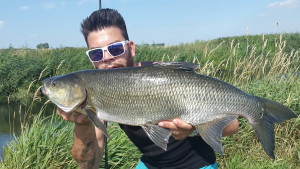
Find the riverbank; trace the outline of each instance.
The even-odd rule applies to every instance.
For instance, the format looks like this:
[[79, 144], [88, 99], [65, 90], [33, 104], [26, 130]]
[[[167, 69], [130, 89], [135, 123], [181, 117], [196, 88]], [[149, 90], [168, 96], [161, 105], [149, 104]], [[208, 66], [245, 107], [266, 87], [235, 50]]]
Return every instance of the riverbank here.
[[[15, 139], [15, 137], [19, 136], [19, 135], [21, 131], [21, 125], [26, 122], [27, 123], [32, 123], [32, 117], [28, 117], [30, 116], [34, 116], [37, 112], [38, 114], [40, 110], [43, 105], [43, 103], [39, 101], [40, 102], [34, 102], [34, 104], [32, 105], [26, 105], [23, 103], [18, 102], [14, 102], [7, 104], [0, 104], [0, 117], [1, 115], [0, 122], [0, 156], [2, 159], [3, 155], [3, 146], [6, 146], [7, 143]], [[53, 112], [54, 105], [49, 105], [45, 111], [44, 110], [44, 115], [46, 116], [50, 116]]]

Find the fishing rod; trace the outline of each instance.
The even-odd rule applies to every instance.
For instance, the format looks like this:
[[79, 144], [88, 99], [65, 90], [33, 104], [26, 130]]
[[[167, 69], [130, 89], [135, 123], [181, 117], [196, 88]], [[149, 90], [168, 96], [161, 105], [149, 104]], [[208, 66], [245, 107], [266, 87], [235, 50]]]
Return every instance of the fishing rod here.
[[[104, 136], [105, 151], [105, 169], [108, 169], [108, 153], [107, 142], [107, 138], [108, 137]], [[99, 10], [103, 9], [102, 8], [101, 0], [99, 0]], [[107, 129], [107, 121], [104, 121], [104, 124]]]

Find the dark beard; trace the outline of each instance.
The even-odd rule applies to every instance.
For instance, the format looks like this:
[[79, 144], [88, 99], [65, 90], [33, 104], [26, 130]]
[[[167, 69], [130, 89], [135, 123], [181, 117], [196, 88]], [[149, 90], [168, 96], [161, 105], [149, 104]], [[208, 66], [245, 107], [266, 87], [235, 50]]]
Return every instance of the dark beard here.
[[128, 46], [128, 50], [129, 52], [126, 60], [127, 62], [127, 67], [134, 67], [135, 63], [134, 65], [134, 58], [133, 58], [129, 49], [129, 48]]

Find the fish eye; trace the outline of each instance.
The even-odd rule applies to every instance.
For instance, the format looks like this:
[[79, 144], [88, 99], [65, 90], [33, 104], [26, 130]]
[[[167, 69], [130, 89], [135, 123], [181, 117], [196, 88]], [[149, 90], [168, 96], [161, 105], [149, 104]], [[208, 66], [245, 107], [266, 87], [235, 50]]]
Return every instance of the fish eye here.
[[56, 85], [56, 83], [54, 82], [52, 82], [52, 87], [55, 87]]

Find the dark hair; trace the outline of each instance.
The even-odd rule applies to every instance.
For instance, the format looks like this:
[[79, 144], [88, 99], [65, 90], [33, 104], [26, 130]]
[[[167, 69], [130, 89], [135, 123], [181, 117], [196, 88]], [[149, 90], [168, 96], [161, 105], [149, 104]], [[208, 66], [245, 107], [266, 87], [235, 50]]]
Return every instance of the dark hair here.
[[122, 34], [125, 39], [125, 40], [129, 40], [125, 22], [123, 18], [117, 10], [106, 8], [108, 9], [103, 9], [95, 11], [81, 23], [81, 31], [84, 36], [86, 42], [88, 45], [87, 41], [87, 37], [90, 32], [98, 30], [101, 30], [108, 27], [115, 26], [119, 28], [120, 28]]

